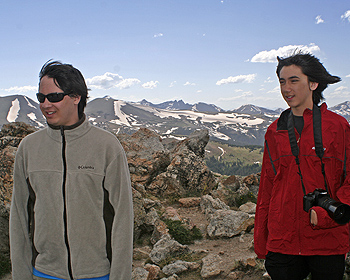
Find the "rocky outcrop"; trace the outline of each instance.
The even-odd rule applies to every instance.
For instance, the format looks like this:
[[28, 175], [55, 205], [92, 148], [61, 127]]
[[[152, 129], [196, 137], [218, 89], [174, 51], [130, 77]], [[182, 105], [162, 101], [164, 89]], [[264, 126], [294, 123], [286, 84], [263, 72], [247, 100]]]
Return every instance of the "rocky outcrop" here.
[[[208, 193], [217, 186], [216, 179], [204, 162], [204, 149], [209, 139], [208, 130], [197, 131], [184, 140], [170, 146], [163, 145], [160, 137], [156, 133], [142, 127], [140, 130], [132, 135], [117, 135], [126, 152], [132, 180], [134, 188], [142, 192], [146, 192], [158, 196], [182, 196], [190, 194], [194, 194], [199, 195]], [[171, 150], [165, 148], [171, 146]]]
[[13, 168], [16, 151], [21, 140], [27, 135], [37, 130], [33, 127], [24, 123], [12, 123], [3, 125], [3, 126], [0, 132], [0, 262], [1, 260], [0, 267], [6, 267], [9, 260], [9, 216], [13, 182]]
[[[135, 242], [134, 257], [133, 279], [180, 279], [183, 273], [196, 275], [204, 279], [227, 279], [227, 275], [237, 272], [240, 277], [247, 271], [246, 267], [238, 272], [230, 265], [220, 265], [228, 262], [224, 251], [211, 254], [207, 249], [199, 250], [195, 245], [184, 245], [177, 241], [170, 235], [169, 230], [165, 222], [169, 220], [179, 222], [189, 229], [200, 228], [205, 240], [212, 242], [222, 239], [231, 239], [236, 242], [248, 242], [249, 257], [254, 254], [251, 250], [251, 240], [246, 241], [244, 234], [251, 230], [255, 211], [254, 204], [246, 204], [240, 208], [231, 209], [225, 201], [232, 193], [242, 195], [255, 191], [258, 176], [245, 179], [236, 176], [232, 176], [221, 183], [206, 166], [204, 160], [205, 147], [209, 138], [207, 130], [196, 131], [183, 141], [175, 141], [170, 144], [163, 144], [162, 140], [156, 133], [142, 127], [140, 130], [132, 135], [117, 135], [126, 152], [128, 160], [133, 189], [133, 202], [135, 218], [134, 223], [134, 238]], [[13, 167], [15, 155], [18, 145], [23, 137], [35, 131], [32, 127], [19, 123], [14, 123], [4, 126], [0, 134], [0, 253], [8, 259], [8, 221], [12, 190]], [[197, 223], [190, 214], [192, 210], [199, 211], [204, 221]], [[193, 260], [181, 259], [191, 255], [197, 256]], [[236, 263], [236, 257], [228, 261]], [[203, 247], [209, 242], [203, 241]], [[188, 217], [183, 213], [189, 213]]]

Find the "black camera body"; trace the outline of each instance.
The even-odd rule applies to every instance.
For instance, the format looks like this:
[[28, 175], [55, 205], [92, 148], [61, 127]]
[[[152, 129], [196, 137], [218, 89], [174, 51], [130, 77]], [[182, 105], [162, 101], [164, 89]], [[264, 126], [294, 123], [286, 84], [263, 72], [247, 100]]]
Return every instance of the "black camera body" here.
[[322, 198], [328, 196], [329, 197], [328, 193], [324, 190], [320, 189], [315, 189], [314, 192], [304, 195], [303, 200], [303, 207], [304, 211], [309, 212], [310, 209], [314, 206], [320, 206], [318, 202], [320, 201], [318, 200]]
[[304, 211], [308, 212], [314, 206], [319, 206], [326, 210], [331, 218], [336, 222], [340, 224], [347, 224], [350, 220], [350, 206], [346, 204], [336, 201], [329, 196], [328, 192], [322, 189], [315, 189], [313, 192], [303, 196], [303, 207]]

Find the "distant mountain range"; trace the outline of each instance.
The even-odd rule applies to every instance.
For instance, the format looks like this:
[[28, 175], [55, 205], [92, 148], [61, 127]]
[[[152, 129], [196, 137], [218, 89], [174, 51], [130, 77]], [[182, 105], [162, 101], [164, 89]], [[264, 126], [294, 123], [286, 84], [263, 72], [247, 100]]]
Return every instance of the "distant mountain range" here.
[[[146, 127], [155, 131], [163, 138], [176, 138], [181, 139], [197, 129], [204, 128], [208, 129], [210, 134], [211, 140], [238, 145], [263, 145], [264, 137], [267, 128], [279, 115], [282, 109], [272, 110], [256, 106], [251, 104], [242, 106], [235, 110], [229, 111], [225, 111], [216, 105], [203, 103], [189, 104], [182, 101], [170, 101], [158, 104], [154, 104], [144, 99], [140, 102], [128, 102], [114, 99], [107, 96], [102, 98], [96, 98], [88, 103], [85, 112], [90, 122], [105, 129], [119, 133], [132, 133], [136, 131], [141, 127]], [[38, 104], [28, 97], [21, 95], [11, 95], [13, 96], [0, 97], [0, 126], [6, 123], [17, 121], [25, 122], [39, 128], [45, 126], [46, 122], [42, 115]], [[350, 102], [348, 101], [330, 108], [330, 109], [350, 120]]]

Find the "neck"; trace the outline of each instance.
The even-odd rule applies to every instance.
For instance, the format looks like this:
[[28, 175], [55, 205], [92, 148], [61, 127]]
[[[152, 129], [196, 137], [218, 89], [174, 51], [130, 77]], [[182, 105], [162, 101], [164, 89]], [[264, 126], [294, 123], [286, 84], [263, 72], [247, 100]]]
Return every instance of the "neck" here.
[[298, 116], [303, 116], [304, 111], [307, 109], [311, 110], [312, 112], [313, 108], [313, 102], [305, 106], [295, 107], [291, 107], [291, 108], [293, 115]]
[[73, 129], [79, 126], [84, 122], [86, 117], [85, 118], [85, 114], [83, 114], [82, 118], [79, 119], [75, 124], [67, 126], [58, 126], [52, 125], [48, 123], [48, 126], [53, 129], [57, 130], [63, 128], [64, 130], [68, 130]]

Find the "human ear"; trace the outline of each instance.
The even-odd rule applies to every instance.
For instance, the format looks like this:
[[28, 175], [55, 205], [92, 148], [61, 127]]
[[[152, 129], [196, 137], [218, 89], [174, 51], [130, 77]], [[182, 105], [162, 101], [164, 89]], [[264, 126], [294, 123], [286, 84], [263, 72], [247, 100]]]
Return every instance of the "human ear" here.
[[310, 82], [309, 85], [310, 90], [312, 90], [312, 91], [316, 90], [319, 84], [320, 83], [314, 82]]
[[80, 100], [81, 100], [81, 96], [79, 95], [72, 97], [74, 100], [74, 104], [79, 104]]

